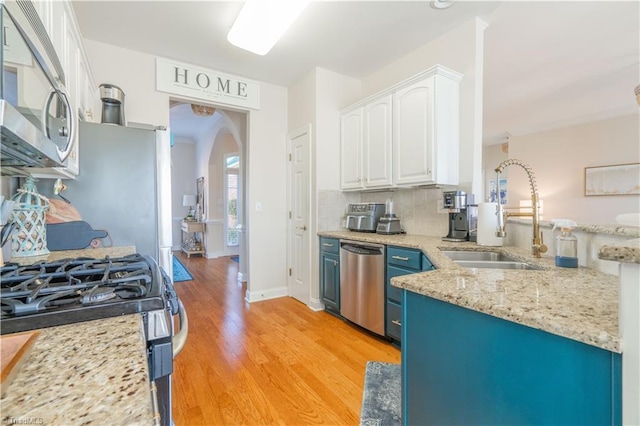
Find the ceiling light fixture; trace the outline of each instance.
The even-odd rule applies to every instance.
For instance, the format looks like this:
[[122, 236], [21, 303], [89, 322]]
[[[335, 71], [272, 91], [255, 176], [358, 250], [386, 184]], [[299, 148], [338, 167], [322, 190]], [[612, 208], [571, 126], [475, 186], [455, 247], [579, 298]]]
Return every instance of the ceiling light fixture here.
[[196, 104], [191, 104], [191, 108], [193, 113], [198, 116], [208, 117], [212, 116], [215, 112], [215, 108], [214, 107]]
[[233, 45], [260, 55], [267, 54], [309, 3], [309, 0], [247, 0], [227, 36], [228, 41]]
[[452, 6], [453, 5], [453, 1], [449, 0], [433, 0], [430, 2], [430, 6], [435, 9], [446, 9]]

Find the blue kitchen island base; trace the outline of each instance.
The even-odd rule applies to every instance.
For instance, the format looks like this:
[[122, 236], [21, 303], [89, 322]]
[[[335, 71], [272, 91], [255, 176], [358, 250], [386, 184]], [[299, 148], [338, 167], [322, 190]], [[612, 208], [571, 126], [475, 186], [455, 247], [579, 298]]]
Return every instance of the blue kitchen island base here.
[[409, 425], [595, 425], [621, 425], [621, 355], [602, 349], [408, 291], [404, 289], [402, 330], [403, 422]]

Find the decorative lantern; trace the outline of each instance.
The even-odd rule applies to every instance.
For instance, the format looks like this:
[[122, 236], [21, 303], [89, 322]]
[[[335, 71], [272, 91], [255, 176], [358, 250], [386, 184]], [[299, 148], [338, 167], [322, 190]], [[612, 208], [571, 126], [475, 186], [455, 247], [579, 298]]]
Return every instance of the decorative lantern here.
[[11, 220], [15, 223], [15, 229], [12, 235], [12, 240], [11, 247], [12, 257], [22, 257], [46, 255], [49, 254], [46, 241], [46, 212], [49, 208], [49, 200], [38, 193], [35, 183], [35, 178], [28, 176], [23, 187], [18, 189], [16, 194], [11, 198], [16, 203], [13, 211]]

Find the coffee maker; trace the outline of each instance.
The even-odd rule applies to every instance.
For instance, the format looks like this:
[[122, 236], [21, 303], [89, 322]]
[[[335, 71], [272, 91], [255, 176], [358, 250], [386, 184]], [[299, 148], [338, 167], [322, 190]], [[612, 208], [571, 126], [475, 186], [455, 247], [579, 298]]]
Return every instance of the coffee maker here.
[[444, 241], [450, 241], [457, 242], [475, 240], [477, 217], [477, 207], [473, 202], [473, 195], [468, 195], [462, 191], [447, 191], [443, 193], [443, 207], [449, 210], [449, 230], [447, 236], [441, 238]]
[[99, 85], [100, 97], [103, 103], [101, 121], [102, 123], [119, 125], [122, 126], [126, 125], [124, 113], [124, 100], [125, 96], [122, 90], [117, 86], [110, 84], [103, 84]]

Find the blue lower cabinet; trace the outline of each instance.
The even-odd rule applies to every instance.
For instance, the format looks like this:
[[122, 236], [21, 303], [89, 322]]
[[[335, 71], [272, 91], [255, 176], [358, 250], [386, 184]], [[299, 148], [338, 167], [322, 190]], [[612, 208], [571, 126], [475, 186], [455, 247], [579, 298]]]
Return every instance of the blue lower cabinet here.
[[391, 338], [396, 345], [400, 345], [401, 339], [402, 289], [395, 287], [391, 285], [391, 279], [399, 276], [432, 270], [434, 267], [425, 255], [419, 250], [392, 246], [388, 246], [387, 251], [386, 274], [386, 321], [385, 332], [386, 336]]
[[387, 336], [393, 339], [398, 342], [402, 341], [401, 340], [401, 333], [402, 309], [401, 305], [392, 301], [388, 300], [386, 307], [387, 310], [386, 315], [386, 324], [385, 328]]
[[327, 311], [339, 314], [340, 310], [340, 269], [339, 246], [339, 240], [330, 238], [320, 237], [320, 295]]
[[621, 355], [565, 338], [407, 291], [403, 291], [403, 316], [402, 325], [403, 423], [409, 425], [621, 425]]

